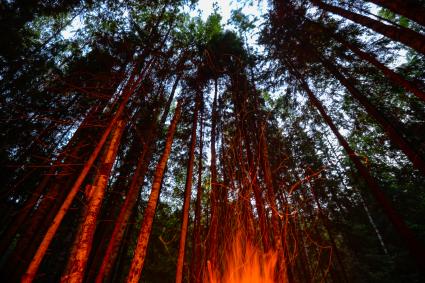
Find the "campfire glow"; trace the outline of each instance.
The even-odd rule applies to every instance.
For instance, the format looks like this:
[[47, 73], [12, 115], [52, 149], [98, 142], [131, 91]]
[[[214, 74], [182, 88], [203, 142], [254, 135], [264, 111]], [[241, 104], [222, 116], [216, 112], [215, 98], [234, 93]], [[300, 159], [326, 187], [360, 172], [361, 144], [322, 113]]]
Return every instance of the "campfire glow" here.
[[217, 283], [270, 283], [275, 282], [275, 274], [277, 259], [277, 253], [272, 251], [265, 253], [259, 248], [255, 246], [252, 242], [248, 240], [239, 233], [235, 238], [231, 246], [227, 251], [225, 255], [223, 272], [220, 273], [216, 268], [215, 271], [209, 262], [208, 267], [208, 281], [204, 282]]

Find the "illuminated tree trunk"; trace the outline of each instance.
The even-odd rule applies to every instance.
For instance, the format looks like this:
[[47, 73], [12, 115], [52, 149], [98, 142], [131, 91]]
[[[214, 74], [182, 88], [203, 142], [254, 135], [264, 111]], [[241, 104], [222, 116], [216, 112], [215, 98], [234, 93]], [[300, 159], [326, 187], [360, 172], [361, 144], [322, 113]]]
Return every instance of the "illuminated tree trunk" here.
[[88, 205], [78, 231], [68, 264], [69, 269], [60, 280], [63, 282], [82, 282], [83, 280], [87, 262], [91, 250], [93, 238], [97, 223], [98, 217], [105, 193], [112, 167], [115, 160], [120, 142], [121, 136], [125, 126], [125, 122], [122, 119], [117, 122], [116, 128], [112, 131], [109, 144], [106, 145], [105, 154], [100, 165], [99, 171], [95, 178], [95, 181], [87, 197], [89, 201]]
[[132, 178], [131, 184], [126, 196], [124, 203], [116, 220], [113, 232], [105, 253], [102, 260], [102, 263], [96, 277], [96, 282], [103, 282], [103, 279], [109, 277], [112, 268], [115, 262], [126, 228], [134, 207], [137, 202], [140, 190], [148, 165], [152, 151], [152, 147], [149, 141], [147, 141], [139, 157], [135, 172]]
[[201, 249], [202, 248], [201, 241], [201, 233], [202, 229], [201, 225], [202, 219], [201, 210], [203, 193], [202, 180], [202, 172], [203, 168], [202, 164], [203, 160], [203, 124], [202, 111], [201, 109], [200, 128], [199, 148], [198, 165], [198, 175], [197, 192], [195, 208], [194, 238], [193, 243], [193, 250], [191, 262], [191, 268], [192, 280], [196, 283], [201, 282], [201, 270], [202, 266]]
[[[270, 204], [272, 227], [273, 233], [274, 247], [278, 253], [278, 254], [282, 255], [284, 253], [284, 249], [282, 241], [280, 225], [280, 220], [279, 211], [277, 205], [275, 192], [270, 164], [268, 151], [265, 134], [266, 134], [266, 129], [264, 124], [261, 125], [260, 140], [260, 146], [262, 166], [263, 171], [264, 175], [264, 179], [266, 186], [266, 193], [269, 206]], [[287, 268], [287, 259], [285, 253], [278, 262], [279, 266], [278, 276], [281, 282], [293, 282], [290, 272], [289, 268]]]
[[[34, 242], [34, 229], [39, 226], [37, 221], [33, 220], [38, 214], [42, 214], [41, 221], [45, 221], [45, 216], [47, 212], [42, 210], [43, 204], [45, 202], [52, 203], [54, 199], [48, 197], [50, 193], [57, 187], [55, 183], [49, 190], [45, 188], [50, 186], [52, 182], [60, 182], [63, 175], [70, 174], [66, 171], [70, 171], [67, 165], [70, 161], [69, 159], [76, 155], [80, 145], [75, 145], [76, 139], [80, 139], [82, 130], [93, 119], [93, 115], [101, 108], [97, 107], [93, 107], [85, 119], [81, 124], [58, 156], [52, 166], [37, 185], [34, 191], [31, 192], [31, 195], [22, 208], [12, 220], [7, 230], [3, 234], [0, 241], [0, 254], [4, 254], [6, 250], [11, 246], [11, 242], [18, 231], [24, 228], [24, 232], [20, 232], [20, 242], [21, 238], [28, 234], [28, 242]], [[18, 244], [18, 248], [26, 249], [26, 245]], [[23, 224], [30, 221], [30, 225], [25, 225]], [[22, 254], [18, 253], [17, 256], [22, 258]], [[71, 178], [71, 176], [67, 176], [67, 178]], [[10, 270], [6, 272], [10, 273]]]
[[[115, 222], [114, 228], [99, 269], [96, 276], [96, 282], [99, 283], [103, 282], [104, 278], [109, 278], [113, 267], [116, 261], [129, 220], [138, 199], [138, 196], [154, 150], [152, 143], [157, 135], [156, 119], [152, 124], [143, 149], [139, 157], [133, 177], [123, 205]], [[160, 128], [164, 124], [169, 112], [170, 107], [174, 97], [176, 89], [181, 78], [178, 76], [174, 83], [159, 124]]]
[[323, 106], [310, 89], [305, 81], [297, 74], [295, 74], [300, 82], [301, 86], [307, 94], [311, 102], [317, 109], [333, 132], [360, 174], [366, 182], [373, 196], [380, 205], [388, 218], [407, 245], [412, 255], [413, 255], [420, 266], [425, 267], [425, 263], [423, 257], [425, 251], [421, 244], [417, 241], [415, 236], [395, 210], [383, 192], [379, 185], [371, 175], [368, 170], [363, 164], [358, 156], [345, 139], [339, 132], [335, 125], [327, 114]]
[[392, 26], [384, 24], [381, 22], [365, 16], [346, 10], [342, 8], [330, 5], [319, 0], [311, 0], [312, 3], [318, 7], [326, 11], [339, 15], [357, 23], [364, 26], [369, 28], [391, 39], [402, 43], [414, 49], [423, 54], [425, 54], [425, 36], [408, 28]]
[[218, 239], [217, 235], [218, 223], [218, 207], [217, 176], [216, 145], [217, 111], [217, 81], [215, 81], [215, 90], [213, 103], [212, 110], [211, 138], [211, 163], [210, 167], [211, 173], [211, 186], [210, 197], [211, 215], [209, 245], [209, 260], [214, 267], [216, 266]]
[[425, 27], [425, 7], [419, 3], [421, 1], [409, 0], [368, 0], [368, 1], [387, 9], [412, 20]]
[[193, 172], [194, 157], [196, 142], [196, 135], [198, 120], [198, 115], [199, 109], [201, 102], [200, 94], [197, 94], [195, 110], [194, 111], [193, 121], [189, 154], [189, 158], [187, 168], [185, 188], [184, 197], [183, 209], [182, 214], [182, 221], [180, 238], [179, 249], [177, 259], [176, 279], [175, 282], [177, 283], [181, 283], [183, 278], [183, 273], [185, 250], [189, 217], [190, 199], [191, 195]]
[[171, 151], [171, 147], [175, 131], [181, 112], [181, 101], [179, 101], [172, 121], [168, 130], [164, 151], [159, 161], [155, 171], [151, 192], [147, 205], [145, 209], [142, 223], [139, 234], [138, 239], [130, 269], [129, 274], [127, 278], [127, 282], [138, 283], [140, 278], [147, 250], [149, 239], [151, 233], [153, 220], [155, 215], [157, 204], [159, 198], [161, 183], [164, 173], [167, 161]]
[[65, 215], [69, 209], [85, 178], [91, 169], [94, 162], [97, 158], [110, 133], [120, 118], [125, 108], [130, 97], [141, 81], [147, 68], [146, 67], [135, 83], [133, 81], [134, 75], [131, 75], [129, 81], [129, 86], [125, 91], [119, 106], [110, 122], [103, 133], [95, 148], [86, 162], [82, 170], [68, 194], [51, 224], [38, 248], [23, 277], [21, 282], [32, 282], [44, 256], [58, 229]]
[[263, 246], [263, 250], [266, 252], [270, 249], [270, 236], [268, 231], [266, 217], [266, 213], [264, 207], [264, 203], [263, 199], [258, 182], [256, 167], [253, 156], [247, 133], [245, 128], [242, 129], [245, 143], [249, 165], [250, 183], [250, 187], [254, 195], [255, 202], [255, 206], [257, 210], [259, 225], [260, 226], [261, 238]]

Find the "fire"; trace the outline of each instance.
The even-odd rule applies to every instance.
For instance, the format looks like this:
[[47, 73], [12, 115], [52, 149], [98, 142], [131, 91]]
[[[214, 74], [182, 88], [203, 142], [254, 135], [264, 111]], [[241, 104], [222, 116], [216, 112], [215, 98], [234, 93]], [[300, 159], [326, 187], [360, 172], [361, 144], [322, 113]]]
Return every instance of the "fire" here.
[[204, 282], [217, 283], [271, 283], [275, 282], [275, 275], [277, 260], [277, 252], [271, 251], [265, 253], [259, 248], [255, 246], [252, 242], [241, 235], [239, 232], [234, 239], [232, 244], [229, 250], [227, 250], [224, 261], [224, 271], [220, 274], [219, 270], [214, 270], [210, 263], [208, 261], [208, 274], [209, 278]]

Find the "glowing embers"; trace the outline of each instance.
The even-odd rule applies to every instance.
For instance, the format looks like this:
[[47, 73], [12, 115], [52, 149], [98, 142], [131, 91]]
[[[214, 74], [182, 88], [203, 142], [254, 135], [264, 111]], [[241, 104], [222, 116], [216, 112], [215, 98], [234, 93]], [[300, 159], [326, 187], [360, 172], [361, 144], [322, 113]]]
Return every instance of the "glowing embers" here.
[[223, 266], [223, 271], [219, 272], [219, 268], [214, 268], [208, 261], [208, 279], [203, 282], [218, 283], [269, 283], [276, 282], [276, 278], [277, 252], [271, 251], [265, 253], [248, 239], [240, 233], [237, 233], [232, 242], [229, 242], [230, 247], [225, 251]]

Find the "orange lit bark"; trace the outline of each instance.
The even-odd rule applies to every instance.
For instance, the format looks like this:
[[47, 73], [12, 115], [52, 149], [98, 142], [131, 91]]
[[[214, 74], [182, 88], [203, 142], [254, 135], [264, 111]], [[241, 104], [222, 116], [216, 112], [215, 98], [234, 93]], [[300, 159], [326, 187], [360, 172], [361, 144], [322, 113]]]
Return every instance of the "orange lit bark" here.
[[80, 174], [73, 185], [55, 217], [52, 222], [37, 250], [24, 275], [22, 278], [22, 282], [32, 282], [46, 252], [58, 229], [65, 215], [70, 207], [84, 180], [98, 156], [109, 135], [125, 108], [130, 97], [141, 81], [148, 67], [146, 67], [135, 83], [133, 82], [134, 74], [130, 76], [128, 88], [124, 91], [122, 99], [119, 106], [109, 124], [106, 128], [100, 139], [83, 168]]
[[[260, 140], [260, 149], [261, 153], [262, 167], [264, 175], [264, 179], [266, 184], [266, 191], [269, 205], [270, 205], [272, 215], [271, 217], [273, 233], [274, 246], [278, 254], [284, 253], [284, 249], [282, 241], [280, 226], [280, 218], [276, 200], [274, 184], [273, 185], [272, 173], [270, 165], [269, 157], [265, 134], [266, 134], [266, 129], [264, 124], [261, 125]], [[292, 282], [291, 277], [289, 270], [286, 265], [286, 259], [284, 254], [281, 258], [280, 263], [278, 260], [279, 270], [278, 274], [279, 280], [283, 280], [282, 283], [287, 281]]]
[[112, 131], [110, 141], [105, 150], [105, 154], [101, 163], [98, 175], [95, 177], [95, 181], [93, 185], [92, 192], [88, 197], [89, 201], [83, 220], [80, 224], [79, 232], [76, 237], [68, 264], [69, 268], [68, 272], [61, 277], [61, 282], [82, 282], [84, 277], [84, 273], [92, 245], [93, 238], [97, 223], [97, 219], [100, 211], [111, 170], [116, 157], [122, 133], [126, 124], [122, 119], [117, 122], [116, 128]]
[[172, 121], [168, 130], [164, 151], [159, 161], [155, 171], [151, 192], [147, 205], [145, 209], [142, 223], [139, 234], [137, 243], [128, 276], [126, 282], [137, 283], [141, 276], [141, 272], [143, 267], [150, 235], [152, 229], [152, 225], [159, 197], [161, 184], [167, 161], [171, 151], [171, 147], [178, 120], [179, 120], [181, 112], [181, 101], [179, 101]]
[[209, 260], [214, 268], [216, 266], [218, 237], [217, 233], [218, 225], [218, 208], [217, 175], [216, 152], [216, 136], [217, 114], [217, 79], [215, 82], [215, 90], [212, 111], [211, 139], [211, 164], [210, 168], [211, 172], [211, 182], [210, 199], [211, 213], [210, 230], [209, 234], [210, 234], [208, 243], [209, 247], [208, 254], [209, 252]]
[[185, 188], [183, 208], [182, 217], [182, 221], [180, 239], [177, 261], [176, 278], [175, 283], [181, 283], [183, 278], [183, 271], [185, 251], [189, 216], [190, 201], [192, 185], [193, 171], [194, 157], [196, 142], [196, 135], [198, 119], [198, 114], [201, 101], [199, 93], [197, 96], [195, 110], [194, 109], [193, 121], [190, 144], [189, 157], [187, 168]]
[[[154, 149], [151, 143], [153, 142], [157, 135], [157, 130], [156, 119], [152, 124], [145, 144], [139, 157], [135, 172], [131, 182], [130, 187], [127, 193], [125, 201], [121, 208], [118, 216], [115, 222], [114, 230], [113, 231], [105, 253], [99, 270], [96, 276], [96, 282], [101, 283], [106, 278], [108, 278], [115, 262], [123, 239], [128, 222], [138, 199], [138, 195], [151, 159]], [[178, 75], [174, 83], [163, 113], [158, 126], [162, 127], [168, 115], [170, 107], [174, 97], [180, 79]]]
[[191, 269], [192, 279], [195, 283], [199, 283], [201, 279], [201, 269], [202, 265], [201, 252], [201, 233], [202, 229], [201, 225], [202, 219], [201, 210], [203, 193], [202, 180], [202, 172], [203, 168], [202, 164], [203, 158], [203, 124], [202, 111], [201, 109], [200, 128], [199, 150], [198, 165], [198, 175], [197, 192], [195, 210], [194, 236], [193, 253], [191, 261]]
[[[74, 145], [76, 139], [80, 137], [80, 132], [93, 117], [93, 113], [97, 113], [98, 107], [93, 107], [67, 144], [62, 150], [51, 167], [38, 184], [34, 191], [31, 192], [31, 195], [22, 208], [12, 220], [13, 225], [10, 225], [6, 231], [3, 234], [0, 241], [0, 254], [2, 254], [11, 246], [11, 242], [19, 231], [20, 237], [19, 242], [29, 229], [29, 241], [34, 241], [34, 231], [30, 229], [27, 225], [23, 225], [28, 221], [30, 221], [30, 226], [38, 226], [33, 220], [34, 214], [39, 214], [41, 204], [38, 204], [35, 212], [31, 214], [38, 201], [42, 203], [47, 201], [51, 203], [52, 199], [46, 199], [47, 196], [45, 195], [46, 187], [49, 188], [53, 180], [57, 182], [60, 177], [66, 169], [70, 170], [66, 167], [68, 154], [73, 157], [78, 147]], [[52, 178], [55, 172], [59, 172], [59, 176], [56, 178]], [[52, 189], [51, 188], [47, 190], [48, 195]], [[19, 253], [17, 257], [23, 257]], [[20, 231], [23, 227], [25, 232]]]

